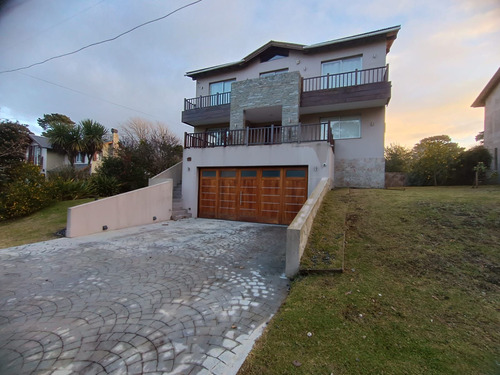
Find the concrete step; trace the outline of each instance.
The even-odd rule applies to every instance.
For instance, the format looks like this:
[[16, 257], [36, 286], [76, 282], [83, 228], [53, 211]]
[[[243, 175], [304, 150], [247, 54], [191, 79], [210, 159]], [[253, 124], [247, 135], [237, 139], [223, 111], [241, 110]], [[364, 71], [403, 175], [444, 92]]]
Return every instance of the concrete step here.
[[187, 210], [186, 209], [183, 209], [179, 210], [173, 210], [172, 212], [171, 219], [175, 221], [187, 218], [191, 218], [192, 216], [192, 214], [187, 212]]

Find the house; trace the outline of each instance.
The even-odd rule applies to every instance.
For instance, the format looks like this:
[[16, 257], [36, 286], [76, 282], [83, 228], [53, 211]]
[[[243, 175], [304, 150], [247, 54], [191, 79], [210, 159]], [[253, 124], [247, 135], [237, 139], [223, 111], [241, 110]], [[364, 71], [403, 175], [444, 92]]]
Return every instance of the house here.
[[492, 163], [490, 168], [492, 173], [496, 172], [497, 182], [500, 182], [499, 155], [498, 155], [500, 147], [500, 68], [499, 68], [472, 104], [472, 107], [484, 107], [484, 145], [490, 152], [493, 157]]
[[29, 163], [39, 166], [41, 173], [46, 173], [51, 170], [55, 169], [64, 165], [66, 157], [62, 154], [56, 151], [52, 147], [52, 145], [47, 137], [30, 134], [29, 136], [32, 142], [28, 147], [26, 158]]
[[386, 57], [401, 27], [396, 26], [384, 29], [311, 45], [270, 41], [239, 61], [185, 73], [196, 82], [196, 97], [185, 99], [182, 121], [194, 128], [193, 133], [185, 133], [182, 169], [182, 196], [184, 207], [196, 217], [213, 218], [283, 224], [290, 223], [320, 180], [326, 176], [333, 181], [332, 187], [347, 187], [384, 188], [384, 156], [385, 108], [391, 97], [391, 85]]
[[111, 128], [111, 140], [103, 144], [102, 150], [95, 153], [92, 160], [91, 165], [91, 173], [95, 173], [100, 165], [102, 164], [102, 160], [107, 157], [113, 156], [116, 154], [119, 147], [119, 138], [117, 129]]
[[[46, 173], [64, 166], [70, 165], [70, 163], [67, 156], [54, 150], [50, 141], [47, 137], [30, 134], [30, 137], [32, 141], [26, 152], [26, 160], [30, 163], [40, 166], [41, 173]], [[112, 129], [112, 140], [103, 144], [103, 149], [94, 155], [91, 162], [91, 173], [94, 173], [104, 157], [113, 155], [116, 151], [118, 147], [118, 132], [116, 129]], [[81, 169], [88, 166], [88, 157], [83, 153], [78, 153], [75, 159], [74, 166], [77, 169]]]

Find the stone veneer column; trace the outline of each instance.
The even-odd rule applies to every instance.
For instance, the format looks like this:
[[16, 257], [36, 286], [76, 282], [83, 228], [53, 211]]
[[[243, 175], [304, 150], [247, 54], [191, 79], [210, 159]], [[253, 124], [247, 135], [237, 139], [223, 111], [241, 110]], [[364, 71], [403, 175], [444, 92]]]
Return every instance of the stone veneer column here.
[[282, 125], [295, 125], [299, 123], [299, 111], [300, 99], [301, 77], [299, 72], [291, 72], [273, 76], [233, 82], [231, 90], [231, 101], [230, 124], [230, 129], [241, 129], [245, 127], [244, 109], [261, 108], [282, 105]]

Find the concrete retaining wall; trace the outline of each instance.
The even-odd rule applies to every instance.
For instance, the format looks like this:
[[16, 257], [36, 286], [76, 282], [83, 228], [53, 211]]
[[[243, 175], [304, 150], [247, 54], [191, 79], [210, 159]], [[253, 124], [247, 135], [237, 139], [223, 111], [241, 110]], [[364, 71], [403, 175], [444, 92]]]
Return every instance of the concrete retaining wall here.
[[299, 270], [300, 261], [307, 243], [308, 237], [310, 233], [314, 219], [325, 195], [331, 188], [331, 182], [330, 178], [322, 178], [306, 202], [293, 221], [289, 226], [287, 230], [286, 255], [286, 265], [285, 272], [287, 277], [290, 278], [296, 275]]
[[113, 230], [156, 222], [169, 220], [172, 212], [172, 200], [173, 184], [172, 179], [168, 181], [144, 188], [106, 198], [74, 207], [68, 209], [66, 237], [77, 237], [95, 233], [102, 232], [105, 225], [108, 230]]
[[166, 181], [169, 179], [173, 179], [173, 186], [175, 186], [182, 181], [182, 162], [179, 162], [166, 170], [149, 179], [148, 182], [148, 186], [155, 185]]

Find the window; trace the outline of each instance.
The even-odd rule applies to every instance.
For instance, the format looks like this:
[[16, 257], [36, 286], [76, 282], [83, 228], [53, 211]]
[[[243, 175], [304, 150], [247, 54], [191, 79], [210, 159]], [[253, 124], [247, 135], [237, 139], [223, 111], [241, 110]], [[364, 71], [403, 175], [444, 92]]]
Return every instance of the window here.
[[343, 116], [345, 117], [328, 118], [320, 120], [323, 126], [328, 126], [329, 123], [330, 125], [333, 136], [333, 139], [337, 140], [342, 139], [346, 139], [361, 138], [361, 118], [358, 116]]
[[286, 73], [288, 72], [288, 68], [284, 68], [286, 69], [283, 69], [272, 71], [260, 73], [260, 76], [261, 78], [265, 77], [274, 76], [280, 74]]
[[82, 153], [80, 152], [76, 155], [75, 159], [75, 163], [82, 164], [83, 164], [85, 159], [85, 155]]
[[321, 84], [323, 89], [327, 89], [350, 86], [362, 83], [360, 81], [361, 75], [355, 71], [362, 69], [362, 59], [361, 55], [356, 57], [351, 57], [322, 63], [322, 76], [330, 76], [323, 78]]
[[230, 103], [230, 98], [231, 86], [235, 79], [223, 81], [218, 82], [210, 83], [209, 89], [211, 97], [211, 106], [226, 104]]

